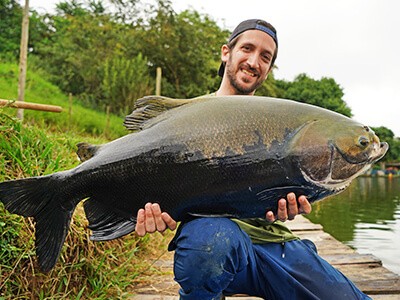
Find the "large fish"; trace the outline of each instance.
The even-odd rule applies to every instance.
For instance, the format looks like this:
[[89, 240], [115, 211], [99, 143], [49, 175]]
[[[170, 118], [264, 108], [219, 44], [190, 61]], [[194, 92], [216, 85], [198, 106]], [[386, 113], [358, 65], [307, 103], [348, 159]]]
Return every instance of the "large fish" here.
[[195, 216], [223, 216], [239, 218], [263, 217], [268, 209], [276, 211], [278, 200], [289, 192], [307, 196], [309, 201], [313, 202], [342, 191], [351, 181], [384, 155], [388, 148], [387, 143], [381, 143], [372, 130], [342, 115], [317, 107], [288, 100], [247, 96], [231, 96], [227, 97], [205, 97], [188, 100], [181, 100], [159, 97], [147, 97], [139, 100], [133, 113], [125, 118], [125, 127], [138, 131], [101, 146], [94, 146], [84, 143], [79, 145], [78, 153], [83, 163], [70, 170], [55, 173], [51, 175], [4, 182], [0, 183], [0, 198], [9, 212], [35, 218], [36, 224], [36, 248], [39, 264], [43, 271], [48, 271], [55, 265], [69, 228], [71, 216], [77, 204], [85, 198], [84, 208], [92, 234], [91, 239], [97, 241], [114, 239], [134, 231], [137, 211], [148, 202], [156, 202], [176, 220], [186, 220]]

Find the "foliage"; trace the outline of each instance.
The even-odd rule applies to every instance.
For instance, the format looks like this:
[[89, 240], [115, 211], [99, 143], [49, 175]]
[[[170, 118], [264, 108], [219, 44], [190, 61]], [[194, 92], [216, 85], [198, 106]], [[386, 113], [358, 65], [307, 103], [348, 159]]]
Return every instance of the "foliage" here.
[[392, 162], [399, 161], [400, 159], [400, 138], [394, 136], [394, 135], [393, 131], [383, 126], [379, 127], [374, 127], [372, 128], [376, 134], [377, 134], [381, 141], [386, 141], [389, 145], [389, 149], [387, 153], [383, 159], [380, 161], [385, 162]]
[[351, 117], [351, 110], [347, 105], [343, 99], [344, 94], [342, 88], [337, 84], [333, 78], [328, 78], [324, 77], [319, 80], [312, 79], [305, 74], [299, 74], [293, 82], [281, 80], [276, 81], [277, 85], [280, 90], [279, 95], [280, 97], [299, 101], [326, 108], [330, 110], [335, 111], [344, 115]]
[[81, 10], [76, 9], [71, 12], [70, 6], [66, 8], [61, 4], [57, 7], [63, 7], [66, 11], [52, 17], [49, 21], [49, 26], [54, 27], [54, 32], [47, 40], [42, 43], [38, 43], [33, 49], [32, 54], [36, 55], [47, 63], [42, 66], [48, 73], [52, 74], [52, 81], [58, 85], [64, 92], [71, 93], [79, 96], [95, 106], [99, 105], [102, 98], [103, 64], [108, 58], [119, 51], [120, 39], [118, 24], [113, 24], [109, 16], [88, 11], [81, 7]]
[[[163, 75], [162, 94], [173, 97], [192, 97], [216, 90], [221, 79], [216, 75], [220, 60], [219, 46], [226, 40], [228, 33], [220, 29], [215, 22], [206, 15], [202, 15], [194, 11], [185, 11], [179, 14], [174, 12], [169, 1], [156, 1], [156, 5], [140, 6], [139, 1], [112, 1], [119, 11], [113, 14], [95, 1], [78, 1], [62, 2], [57, 5], [57, 15], [41, 19], [48, 30], [40, 30], [44, 38], [32, 45], [32, 55], [39, 57], [41, 61], [47, 61], [42, 67], [51, 75], [51, 80], [65, 92], [74, 94], [93, 107], [104, 107], [112, 103], [112, 111], [125, 111], [124, 107], [128, 104], [132, 107], [132, 99], [126, 98], [126, 87], [133, 87], [138, 90], [131, 91], [133, 97], [139, 98], [153, 90], [147, 85], [155, 83], [149, 80], [149, 76], [155, 77], [157, 67], [161, 67]], [[140, 56], [147, 59], [147, 71], [143, 68], [129, 70], [130, 76], [124, 79], [125, 88], [110, 86], [110, 74], [105, 72], [111, 63], [115, 69], [118, 59], [120, 69], [122, 61], [133, 62]], [[132, 11], [138, 12], [142, 6], [146, 14], [134, 19]], [[131, 14], [122, 14], [122, 4], [128, 4]], [[129, 19], [130, 24], [121, 23]], [[145, 81], [138, 84], [141, 79]], [[135, 80], [133, 74], [137, 75]]]
[[135, 58], [129, 60], [123, 57], [114, 57], [106, 60], [104, 67], [104, 75], [102, 87], [108, 105], [112, 107], [114, 111], [118, 112], [119, 111], [126, 115], [133, 107], [136, 99], [151, 93], [153, 82], [148, 73], [147, 61], [140, 52]]
[[194, 11], [184, 11], [179, 14], [174, 13], [171, 7], [167, 6], [156, 7], [156, 15], [152, 19], [148, 20], [148, 24], [143, 24], [135, 33], [139, 38], [143, 42], [137, 45], [139, 51], [145, 53], [148, 58], [152, 68], [152, 73], [155, 73], [155, 67], [161, 67], [163, 71], [163, 76], [164, 80], [162, 88], [162, 94], [173, 97], [180, 98], [188, 98], [197, 96], [214, 91], [218, 88], [220, 80], [217, 74], [220, 62], [220, 46], [226, 41], [228, 34], [226, 31], [222, 31], [210, 17], [198, 13]]
[[279, 90], [276, 83], [273, 72], [271, 72], [268, 76], [267, 80], [263, 82], [262, 86], [259, 87], [256, 92], [255, 95], [273, 97], [279, 97]]
[[[23, 9], [22, 8], [18, 1], [12, 0], [0, 0], [0, 57], [6, 58], [10, 61], [15, 62], [19, 57], [21, 34]], [[51, 32], [51, 28], [48, 28], [44, 21], [49, 18], [49, 14], [41, 15], [34, 10], [30, 10], [29, 29], [28, 50], [33, 49], [34, 45], [45, 40]]]
[[0, 0], [0, 52], [3, 56], [7, 53], [14, 57], [18, 57], [19, 50], [20, 46], [21, 28], [22, 16], [22, 9], [18, 2], [14, 0]]

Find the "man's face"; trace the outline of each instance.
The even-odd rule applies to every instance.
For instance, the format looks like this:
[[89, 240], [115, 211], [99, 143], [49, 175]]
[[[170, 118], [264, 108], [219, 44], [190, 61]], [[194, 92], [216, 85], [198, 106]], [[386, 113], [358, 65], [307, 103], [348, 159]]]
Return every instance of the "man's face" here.
[[230, 50], [225, 44], [222, 48], [222, 61], [226, 62], [225, 69], [225, 75], [236, 94], [244, 95], [253, 94], [256, 89], [262, 84], [267, 77], [271, 66], [271, 62], [276, 46], [274, 40], [267, 34], [258, 30], [248, 30], [239, 36], [236, 45]]

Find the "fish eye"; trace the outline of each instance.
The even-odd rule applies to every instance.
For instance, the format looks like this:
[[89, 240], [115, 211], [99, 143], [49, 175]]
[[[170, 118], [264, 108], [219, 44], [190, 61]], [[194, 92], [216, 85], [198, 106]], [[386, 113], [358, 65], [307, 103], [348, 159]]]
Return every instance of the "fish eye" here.
[[368, 146], [370, 142], [368, 138], [363, 136], [359, 138], [359, 143], [362, 147], [366, 147]]

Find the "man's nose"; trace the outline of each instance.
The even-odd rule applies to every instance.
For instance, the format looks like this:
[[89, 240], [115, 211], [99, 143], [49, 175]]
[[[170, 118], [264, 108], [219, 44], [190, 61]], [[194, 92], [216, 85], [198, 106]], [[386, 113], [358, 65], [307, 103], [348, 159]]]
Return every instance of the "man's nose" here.
[[258, 59], [257, 55], [253, 54], [250, 54], [247, 59], [247, 63], [248, 63], [250, 67], [255, 68], [257, 68], [258, 63]]

